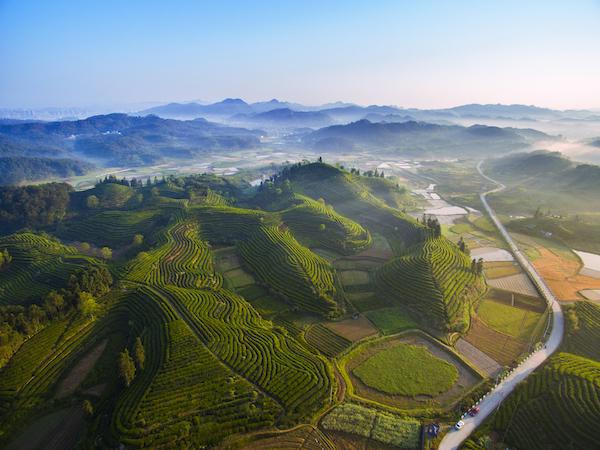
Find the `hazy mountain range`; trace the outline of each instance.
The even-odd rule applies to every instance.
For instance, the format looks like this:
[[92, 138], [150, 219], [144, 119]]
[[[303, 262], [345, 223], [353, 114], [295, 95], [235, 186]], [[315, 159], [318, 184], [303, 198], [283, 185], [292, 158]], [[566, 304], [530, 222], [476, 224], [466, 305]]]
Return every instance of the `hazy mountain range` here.
[[455, 125], [441, 125], [424, 122], [410, 121], [395, 123], [384, 122], [374, 123], [365, 119], [349, 124], [326, 127], [305, 135], [302, 140], [308, 146], [321, 151], [345, 151], [359, 149], [367, 149], [388, 154], [400, 154], [412, 158], [488, 156], [498, 153], [504, 153], [528, 147], [536, 141], [553, 139], [552, 137], [532, 129], [503, 128], [481, 125], [466, 127]]
[[[20, 175], [10, 181], [44, 179], [49, 175], [84, 172], [92, 166], [121, 167], [152, 165], [172, 160], [191, 160], [209, 152], [216, 154], [245, 149], [264, 148], [276, 142], [280, 148], [307, 150], [323, 154], [364, 150], [388, 157], [430, 158], [480, 157], [538, 148], [550, 148], [536, 143], [561, 143], [563, 138], [539, 131], [537, 125], [565, 121], [594, 121], [597, 116], [591, 111], [560, 111], [525, 105], [464, 105], [453, 108], [432, 110], [410, 109], [379, 105], [363, 106], [341, 103], [312, 107], [276, 100], [254, 103], [232, 98], [209, 104], [196, 102], [159, 105], [130, 114], [118, 113], [104, 114], [76, 120], [42, 121], [35, 119], [0, 118], [0, 158], [6, 171], [13, 166]], [[598, 137], [582, 141], [590, 150], [598, 147]], [[495, 126], [484, 123], [488, 120], [506, 121], [510, 126]], [[471, 125], [467, 117], [481, 118], [481, 124]]]
[[208, 118], [212, 117], [228, 118], [241, 114], [250, 116], [279, 109], [288, 109], [294, 111], [318, 111], [327, 115], [336, 122], [348, 122], [367, 118], [371, 120], [378, 116], [382, 118], [386, 116], [408, 116], [416, 120], [449, 120], [463, 118], [477, 118], [519, 120], [600, 120], [600, 115], [597, 111], [585, 110], [556, 110], [529, 105], [477, 104], [462, 105], [450, 108], [434, 109], [424, 109], [374, 105], [364, 106], [343, 102], [313, 106], [274, 99], [267, 101], [248, 103], [238, 98], [228, 98], [221, 101], [210, 103], [195, 101], [183, 103], [170, 103], [166, 104], [152, 103], [95, 107], [82, 107], [62, 108], [58, 107], [40, 108], [0, 108], [0, 119], [37, 120], [72, 120], [113, 112], [121, 112], [140, 115], [152, 114], [165, 118]]

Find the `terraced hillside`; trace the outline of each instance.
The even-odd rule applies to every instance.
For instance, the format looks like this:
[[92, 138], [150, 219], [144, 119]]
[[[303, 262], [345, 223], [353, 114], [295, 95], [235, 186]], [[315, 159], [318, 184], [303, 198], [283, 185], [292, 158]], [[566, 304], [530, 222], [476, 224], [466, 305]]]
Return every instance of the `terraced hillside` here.
[[568, 353], [560, 353], [552, 358], [546, 366], [536, 373], [505, 402], [494, 419], [494, 427], [504, 431], [504, 440], [519, 448], [538, 449], [595, 448], [598, 442], [597, 435], [593, 432], [600, 420], [600, 363]]
[[385, 202], [374, 196], [368, 188], [361, 183], [361, 177], [323, 163], [315, 163], [307, 165], [292, 166], [287, 172], [283, 172], [278, 180], [290, 180], [294, 192], [298, 192], [317, 200], [321, 197], [328, 204], [332, 205], [337, 212], [357, 222], [372, 232], [376, 232], [385, 236], [397, 254], [402, 253], [405, 249], [422, 240], [427, 236], [427, 230], [413, 219], [399, 210], [389, 207]]
[[160, 209], [145, 209], [130, 211], [116, 211], [112, 210], [89, 213], [66, 223], [58, 229], [58, 235], [63, 239], [70, 241], [88, 242], [100, 246], [119, 247], [131, 243], [134, 234], [142, 234], [150, 239], [157, 228], [168, 223]]
[[331, 206], [302, 195], [295, 195], [299, 204], [286, 210], [281, 213], [284, 223], [288, 225], [295, 236], [308, 246], [328, 249], [343, 254], [351, 254], [368, 247], [372, 242], [370, 233], [357, 223], [337, 213]]
[[[132, 292], [122, 306], [130, 320], [134, 321], [135, 333], [143, 332], [143, 340], [148, 356], [144, 369], [136, 378], [130, 387], [123, 391], [119, 397], [112, 416], [111, 430], [113, 442], [121, 442], [133, 447], [154, 448], [158, 446], [191, 445], [204, 445], [217, 442], [228, 434], [246, 431], [272, 423], [279, 410], [276, 404], [226, 366], [201, 343], [198, 338], [163, 297], [147, 287], [139, 287]], [[243, 415], [244, 410], [254, 414]]]
[[245, 299], [221, 287], [222, 277], [215, 272], [208, 245], [199, 239], [197, 224], [194, 220], [181, 220], [167, 230], [163, 244], [133, 261], [126, 275], [136, 292], [127, 303], [136, 327], [146, 336], [144, 340], [152, 356], [146, 369], [119, 400], [112, 433], [130, 445], [141, 446], [172, 445], [179, 443], [205, 445], [216, 442], [227, 435], [271, 425], [276, 422], [289, 423], [311, 415], [324, 406], [331, 396], [331, 375], [324, 361], [311, 354], [283, 330], [264, 320]]
[[94, 259], [78, 254], [75, 248], [64, 245], [58, 241], [47, 236], [27, 232], [23, 232], [0, 238], [0, 249], [7, 249], [12, 257], [12, 262], [8, 264], [5, 270], [0, 270], [0, 305], [17, 304], [28, 304], [38, 300], [50, 290], [62, 287], [66, 282], [73, 271], [83, 266], [94, 264]]
[[407, 306], [421, 324], [443, 331], [456, 331], [463, 332], [467, 330], [470, 322], [470, 306], [485, 289], [483, 278], [472, 271], [470, 258], [445, 238], [430, 238], [425, 243], [416, 245], [404, 256], [394, 258], [375, 272], [376, 285], [380, 295], [390, 298], [399, 304]]
[[[273, 178], [268, 208], [259, 205], [261, 194], [213, 176], [170, 177], [141, 184], [109, 177], [90, 193], [74, 192], [62, 222], [44, 229], [48, 233], [23, 232], [0, 238], [0, 251], [8, 250], [0, 268], [0, 312], [5, 323], [0, 326], [0, 445], [16, 443], [36, 434], [51, 448], [71, 448], [79, 439], [81, 448], [206, 448], [290, 436], [312, 423], [310, 435], [333, 445], [319, 426], [322, 417], [345, 398], [347, 387], [335, 363], [357, 342], [379, 334], [370, 317], [380, 324], [391, 318], [388, 330], [417, 326], [461, 331], [482, 281], [470, 272], [470, 260], [430, 227], [417, 222], [386, 203], [401, 206], [402, 193], [384, 179], [367, 185], [359, 175], [320, 163], [296, 165]], [[99, 251], [94, 247], [109, 246], [115, 251], [112, 258], [105, 252], [102, 259], [85, 256], [67, 242], [91, 243], [93, 248], [77, 244], [87, 255]], [[63, 419], [57, 435], [48, 426], [58, 413]], [[361, 316], [349, 299], [353, 294], [369, 314]], [[384, 202], [373, 194], [383, 190], [389, 198]], [[104, 194], [96, 204], [93, 193]], [[410, 420], [416, 434], [419, 422]]]
[[217, 244], [237, 244], [244, 263], [263, 283], [276, 292], [284, 299], [300, 309], [333, 316], [337, 315], [343, 307], [344, 300], [339, 291], [333, 266], [327, 261], [299, 243], [290, 232], [278, 224], [278, 218], [274, 215], [238, 208], [223, 207], [219, 208], [196, 208], [202, 236], [210, 242]]

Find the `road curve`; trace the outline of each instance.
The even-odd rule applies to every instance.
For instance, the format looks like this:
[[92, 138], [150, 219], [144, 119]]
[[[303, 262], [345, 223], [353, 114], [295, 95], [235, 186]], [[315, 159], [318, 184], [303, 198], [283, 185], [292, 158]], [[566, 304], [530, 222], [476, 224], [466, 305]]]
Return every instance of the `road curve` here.
[[543, 348], [531, 354], [529, 358], [516, 368], [479, 402], [480, 413], [474, 417], [467, 416], [463, 420], [466, 424], [459, 430], [450, 430], [444, 437], [439, 446], [439, 450], [449, 450], [457, 449], [463, 441], [497, 409], [505, 398], [528, 376], [554, 352], [558, 349], [563, 337], [564, 327], [564, 318], [560, 305], [553, 294], [537, 271], [522, 252], [518, 248], [488, 203], [486, 198], [488, 194], [504, 190], [505, 186], [484, 174], [481, 168], [483, 161], [479, 161], [477, 168], [481, 176], [499, 187], [480, 194], [480, 198], [489, 216], [509, 246], [515, 258], [537, 288], [539, 292], [549, 305], [552, 311], [552, 331]]

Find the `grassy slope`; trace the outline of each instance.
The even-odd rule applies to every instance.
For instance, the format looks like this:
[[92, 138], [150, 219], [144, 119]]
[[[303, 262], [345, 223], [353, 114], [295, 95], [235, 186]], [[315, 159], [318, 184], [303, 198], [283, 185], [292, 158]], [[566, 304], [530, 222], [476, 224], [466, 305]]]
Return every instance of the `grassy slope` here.
[[393, 347], [383, 350], [369, 358], [354, 369], [353, 373], [367, 385], [385, 393], [396, 394], [408, 396], [425, 395], [435, 395], [449, 389], [454, 383], [458, 376], [458, 371], [453, 365], [434, 356], [424, 347], [405, 344], [399, 344]]

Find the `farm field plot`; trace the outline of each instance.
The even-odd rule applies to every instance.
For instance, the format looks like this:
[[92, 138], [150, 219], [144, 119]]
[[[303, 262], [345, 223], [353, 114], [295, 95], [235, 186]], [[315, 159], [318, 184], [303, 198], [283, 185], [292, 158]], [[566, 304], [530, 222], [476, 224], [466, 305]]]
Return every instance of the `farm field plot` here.
[[385, 308], [368, 311], [365, 314], [370, 321], [378, 328], [383, 335], [388, 335], [412, 328], [417, 328], [418, 326], [414, 320], [408, 315], [405, 308], [401, 307], [388, 307], [390, 308]]
[[369, 271], [378, 267], [381, 266], [382, 262], [381, 260], [356, 256], [350, 256], [335, 260], [334, 265], [337, 270], [341, 271], [348, 270]]
[[326, 356], [330, 357], [334, 357], [350, 346], [352, 342], [337, 334], [321, 324], [315, 324], [317, 325], [310, 326], [305, 333], [304, 337], [307, 342]]
[[320, 430], [310, 425], [306, 425], [298, 429], [288, 432], [269, 435], [269, 433], [264, 433], [265, 437], [253, 441], [243, 446], [244, 450], [261, 450], [265, 449], [272, 450], [280, 450], [284, 449], [289, 450], [295, 449], [318, 450], [336, 450], [336, 448]]
[[[349, 394], [364, 399], [371, 400], [387, 405], [404, 409], [424, 407], [439, 407], [457, 398], [478, 381], [481, 377], [454, 353], [440, 344], [420, 333], [410, 333], [364, 342], [351, 350], [341, 361], [341, 368], [351, 382]], [[409, 366], [421, 375], [417, 378], [407, 372], [400, 376], [404, 368]], [[360, 376], [361, 366], [366, 371], [367, 383]], [[439, 374], [441, 381], [431, 382]], [[416, 359], [411, 357], [411, 352], [419, 354]], [[386, 366], [375, 368], [369, 366], [379, 364]], [[396, 359], [399, 364], [389, 364]], [[437, 370], [436, 376], [431, 372]], [[403, 360], [401, 365], [399, 359]]]
[[355, 306], [357, 310], [363, 313], [373, 310], [389, 307], [393, 305], [387, 298], [377, 295], [373, 292], [363, 291], [365, 292], [348, 292], [347, 295], [348, 300]]
[[485, 374], [489, 377], [493, 377], [502, 371], [502, 367], [496, 361], [473, 345], [462, 338], [459, 338], [455, 345], [459, 353], [464, 357], [473, 365], [479, 369], [479, 371]]
[[455, 242], [457, 242], [461, 236], [470, 249], [477, 249], [487, 247], [503, 247], [503, 242], [499, 237], [487, 218], [477, 214], [469, 214], [467, 217], [460, 219], [453, 225], [446, 226], [446, 232], [449, 239]]
[[487, 326], [480, 320], [474, 318], [468, 333], [464, 336], [464, 340], [468, 342], [502, 365], [509, 365], [513, 362], [523, 353], [527, 350], [528, 344], [521, 341], [507, 334], [502, 333]]
[[215, 261], [215, 266], [218, 271], [223, 272], [230, 270], [239, 268], [241, 265], [241, 263], [235, 247], [225, 247], [217, 250], [213, 250], [213, 253]]
[[69, 408], [63, 408], [39, 418], [26, 427], [24, 431], [20, 432], [14, 440], [6, 446], [6, 450], [34, 450], [43, 447], [61, 427], [69, 415]]
[[396, 450], [398, 447], [391, 445], [387, 445], [369, 438], [344, 432], [328, 430], [325, 433], [326, 435], [337, 449], [352, 450]]
[[517, 274], [488, 280], [489, 285], [495, 288], [530, 296], [538, 296], [537, 291], [526, 274], [524, 273], [519, 273]]
[[393, 257], [393, 251], [389, 243], [385, 237], [380, 234], [376, 233], [372, 233], [372, 242], [373, 240], [372, 246], [360, 252], [356, 256], [361, 257], [378, 258], [376, 259], [386, 260]]
[[545, 312], [547, 308], [547, 303], [540, 297], [529, 296], [521, 294], [492, 288], [485, 295], [484, 299], [489, 299], [502, 304], [513, 306], [526, 310], [528, 310], [539, 313]]
[[370, 246], [371, 242], [371, 236], [362, 226], [350, 219], [341, 215], [323, 201], [316, 201], [304, 195], [294, 194], [293, 199], [296, 205], [281, 212], [281, 216], [284, 222], [290, 227], [293, 232], [306, 246], [323, 248], [337, 253], [350, 254]]
[[102, 354], [107, 344], [107, 340], [104, 340], [83, 357], [77, 363], [61, 381], [57, 389], [55, 396], [55, 398], [63, 398], [73, 393], [78, 387], [92, 369]]
[[338, 272], [342, 283], [345, 286], [350, 286], [367, 285], [370, 281], [369, 277], [369, 273], [365, 271], [353, 270], [344, 270]]
[[578, 292], [587, 299], [591, 301], [598, 302], [600, 302], [600, 289], [585, 289]]
[[559, 253], [549, 248], [538, 245], [536, 248], [540, 256], [532, 262], [540, 274], [547, 282], [555, 295], [561, 300], [566, 301], [580, 300], [582, 297], [579, 293], [580, 290], [589, 289], [600, 289], [600, 280], [586, 275], [580, 274], [581, 262], [573, 255], [567, 258], [564, 252]]
[[372, 439], [379, 442], [406, 449], [414, 449], [418, 447], [420, 434], [420, 422], [411, 418], [402, 418], [396, 415], [350, 403], [345, 403], [334, 408], [321, 422], [321, 426], [326, 430], [345, 432]]
[[343, 257], [343, 255], [338, 253], [333, 252], [332, 250], [319, 248], [310, 247], [311, 251], [327, 260], [328, 261], [332, 263], [333, 263], [337, 260]]
[[282, 299], [274, 296], [265, 288], [255, 284], [251, 284], [237, 289], [237, 293], [249, 301], [258, 312], [265, 318], [270, 318], [276, 314], [289, 310], [289, 305]]
[[600, 255], [581, 251], [573, 250], [573, 252], [579, 256], [583, 263], [583, 268], [578, 272], [582, 275], [588, 276], [593, 278], [600, 279]]
[[240, 268], [235, 268], [222, 273], [224, 279], [229, 285], [235, 289], [254, 284], [255, 280], [249, 273]]
[[484, 262], [505, 262], [514, 261], [512, 254], [506, 250], [500, 248], [490, 247], [482, 247], [471, 250], [471, 256], [478, 259], [483, 258]]
[[278, 314], [289, 310], [289, 306], [279, 298], [274, 297], [270, 295], [264, 295], [249, 301], [252, 305], [264, 318], [269, 319]]
[[490, 299], [486, 299], [479, 303], [477, 310], [477, 315], [486, 325], [495, 330], [509, 335], [522, 341], [527, 342], [543, 314], [504, 304]]
[[325, 322], [324, 325], [335, 333], [352, 342], [371, 336], [378, 334], [378, 330], [373, 325], [364, 315], [359, 315], [358, 319], [352, 319], [352, 318], [334, 322]]
[[454, 365], [435, 357], [423, 346], [415, 346], [403, 343], [399, 343], [394, 346], [385, 349], [371, 356], [353, 369], [353, 374], [357, 377], [366, 385], [377, 390], [388, 394], [409, 396], [426, 395], [433, 396], [446, 391], [452, 386], [458, 377], [458, 372]]
[[514, 262], [484, 262], [484, 273], [487, 279], [495, 279], [513, 275], [518, 274], [522, 272], [518, 263]]

